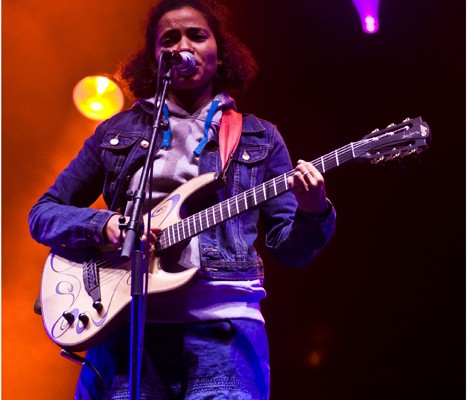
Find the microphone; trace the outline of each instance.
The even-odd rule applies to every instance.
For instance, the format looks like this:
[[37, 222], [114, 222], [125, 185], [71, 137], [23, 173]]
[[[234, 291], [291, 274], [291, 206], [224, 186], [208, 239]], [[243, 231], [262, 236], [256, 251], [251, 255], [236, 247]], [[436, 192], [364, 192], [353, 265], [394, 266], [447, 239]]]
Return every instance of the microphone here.
[[162, 59], [172, 66], [174, 70], [183, 76], [188, 76], [195, 72], [196, 68], [196, 61], [195, 57], [191, 52], [187, 51], [177, 51], [162, 51]]

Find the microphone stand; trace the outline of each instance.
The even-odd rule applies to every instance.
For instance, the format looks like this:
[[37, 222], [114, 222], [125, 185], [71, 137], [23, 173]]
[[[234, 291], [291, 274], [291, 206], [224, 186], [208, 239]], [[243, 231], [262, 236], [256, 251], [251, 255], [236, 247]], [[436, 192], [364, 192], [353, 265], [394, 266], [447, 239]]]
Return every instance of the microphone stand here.
[[[140, 180], [138, 188], [133, 197], [134, 205], [131, 217], [126, 227], [126, 236], [122, 246], [121, 257], [126, 260], [132, 259], [131, 290], [132, 301], [131, 302], [131, 312], [130, 359], [130, 377], [129, 381], [130, 395], [130, 400], [140, 400], [140, 394], [141, 370], [142, 362], [142, 355], [144, 340], [145, 309], [144, 305], [145, 295], [146, 295], [143, 284], [145, 275], [147, 280], [147, 272], [148, 260], [143, 264], [142, 244], [140, 239], [140, 235], [144, 229], [142, 210], [145, 197], [145, 188], [153, 162], [154, 156], [154, 151], [156, 139], [163, 125], [162, 118], [162, 108], [167, 96], [168, 88], [171, 82], [172, 74], [172, 67], [170, 67], [163, 77], [163, 82], [162, 91], [159, 95], [159, 84], [155, 97], [155, 117], [147, 155]], [[148, 217], [148, 225], [150, 218]]]

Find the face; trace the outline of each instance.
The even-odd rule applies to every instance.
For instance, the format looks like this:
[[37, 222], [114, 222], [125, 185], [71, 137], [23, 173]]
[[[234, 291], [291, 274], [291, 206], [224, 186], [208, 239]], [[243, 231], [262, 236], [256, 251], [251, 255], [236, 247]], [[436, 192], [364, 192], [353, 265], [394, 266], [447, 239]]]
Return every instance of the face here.
[[162, 50], [167, 50], [188, 51], [194, 54], [197, 66], [195, 72], [189, 76], [182, 76], [174, 72], [172, 81], [171, 90], [180, 91], [195, 91], [210, 92], [208, 96], [212, 96], [213, 80], [216, 74], [218, 64], [217, 53], [217, 45], [214, 35], [202, 13], [191, 7], [185, 7], [174, 10], [168, 12], [160, 19], [156, 33], [155, 50], [157, 60]]

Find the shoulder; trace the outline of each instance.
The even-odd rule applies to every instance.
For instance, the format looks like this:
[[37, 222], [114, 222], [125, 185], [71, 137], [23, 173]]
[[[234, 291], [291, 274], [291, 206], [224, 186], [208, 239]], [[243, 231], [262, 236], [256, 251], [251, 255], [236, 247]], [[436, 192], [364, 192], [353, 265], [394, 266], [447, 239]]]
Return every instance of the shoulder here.
[[143, 136], [152, 126], [152, 114], [146, 109], [136, 104], [131, 108], [118, 113], [104, 121], [97, 127], [96, 134], [101, 137], [105, 136], [109, 132], [126, 135], [124, 134], [130, 135], [134, 134]]
[[264, 132], [271, 133], [277, 131], [277, 127], [270, 122], [263, 119], [259, 118], [252, 114], [242, 114], [243, 118], [243, 132]]

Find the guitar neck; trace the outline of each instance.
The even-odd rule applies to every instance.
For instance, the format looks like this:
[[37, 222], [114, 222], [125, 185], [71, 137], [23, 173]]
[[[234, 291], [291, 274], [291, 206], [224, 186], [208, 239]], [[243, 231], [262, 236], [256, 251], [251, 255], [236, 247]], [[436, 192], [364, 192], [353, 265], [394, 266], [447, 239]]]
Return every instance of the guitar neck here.
[[[286, 192], [291, 189], [286, 179], [295, 173], [295, 169], [248, 190], [192, 215], [166, 228], [160, 235], [158, 241], [158, 250], [163, 250], [200, 233], [209, 228], [238, 215]], [[355, 143], [351, 143], [312, 161], [312, 165], [322, 173], [326, 172], [358, 157], [358, 152], [359, 142]]]

